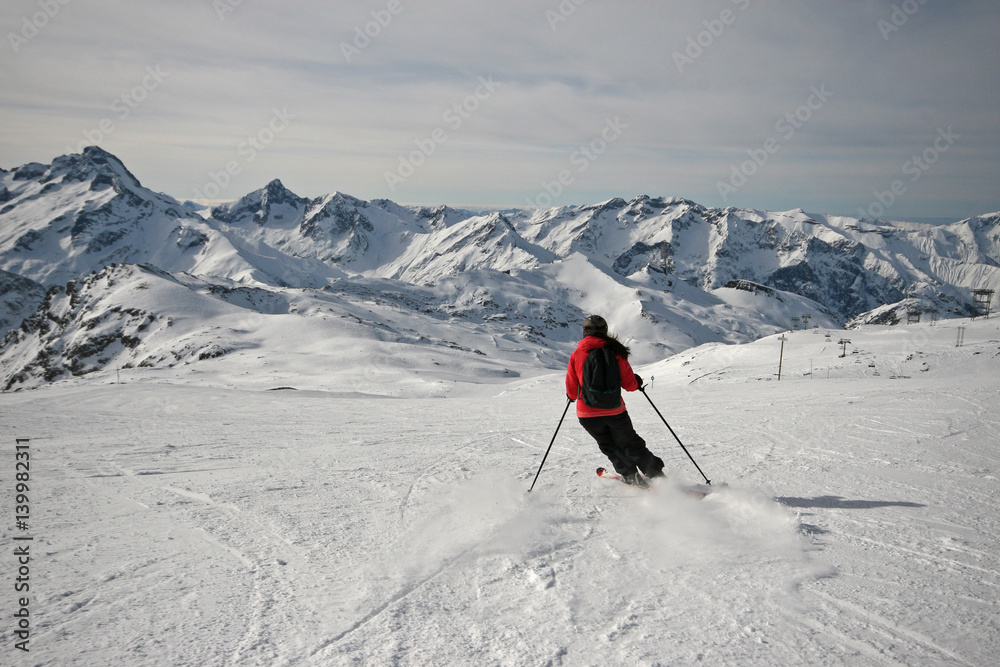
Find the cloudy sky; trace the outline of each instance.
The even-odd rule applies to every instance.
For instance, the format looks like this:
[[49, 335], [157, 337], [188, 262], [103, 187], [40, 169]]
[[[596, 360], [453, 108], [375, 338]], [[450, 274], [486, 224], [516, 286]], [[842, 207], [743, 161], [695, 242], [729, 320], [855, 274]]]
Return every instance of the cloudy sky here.
[[364, 199], [387, 198], [403, 203], [500, 206], [589, 204], [615, 197], [680, 196], [702, 204], [893, 218], [959, 218], [1000, 210], [1000, 7], [996, 0], [502, 0], [361, 0], [350, 2], [235, 0], [8, 0], [3, 3], [0, 81], [0, 167], [45, 161], [94, 143], [117, 155], [146, 186], [182, 199], [235, 199], [277, 177], [298, 195], [313, 197], [339, 190]]

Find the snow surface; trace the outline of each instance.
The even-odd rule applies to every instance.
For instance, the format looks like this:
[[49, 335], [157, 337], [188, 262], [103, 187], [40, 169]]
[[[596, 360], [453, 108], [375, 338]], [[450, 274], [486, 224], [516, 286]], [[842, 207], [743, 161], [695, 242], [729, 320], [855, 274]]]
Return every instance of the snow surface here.
[[[649, 494], [595, 477], [594, 469], [607, 463], [571, 414], [563, 424], [533, 493], [527, 491], [565, 406], [561, 373], [453, 383], [404, 376], [392, 397], [367, 395], [353, 366], [326, 380], [343, 391], [263, 390], [223, 357], [171, 369], [131, 369], [117, 385], [115, 371], [101, 371], [29, 391], [0, 394], [0, 423], [4, 435], [2, 557], [4, 636], [0, 663], [20, 665], [992, 665], [1000, 651], [1000, 519], [997, 477], [1000, 466], [1000, 320], [786, 333], [781, 382], [776, 381], [780, 341], [775, 335], [742, 346], [707, 344], [636, 370], [653, 382], [648, 394], [712, 481], [714, 490], [704, 501], [692, 500], [676, 487], [701, 482], [696, 470], [643, 397], [629, 394], [628, 407], [638, 430], [666, 461], [671, 477]], [[13, 536], [31, 535], [30, 654], [13, 649]], [[13, 516], [14, 438], [31, 438], [30, 530], [14, 531]], [[358, 339], [354, 349], [387, 367], [377, 342]]]

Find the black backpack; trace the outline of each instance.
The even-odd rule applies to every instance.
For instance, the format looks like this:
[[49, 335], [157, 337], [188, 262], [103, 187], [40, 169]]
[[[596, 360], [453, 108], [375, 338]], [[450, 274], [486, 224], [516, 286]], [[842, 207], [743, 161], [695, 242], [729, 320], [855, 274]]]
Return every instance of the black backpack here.
[[599, 409], [615, 409], [621, 406], [621, 375], [617, 357], [614, 352], [606, 347], [592, 349], [584, 360], [580, 391], [580, 397], [587, 406]]

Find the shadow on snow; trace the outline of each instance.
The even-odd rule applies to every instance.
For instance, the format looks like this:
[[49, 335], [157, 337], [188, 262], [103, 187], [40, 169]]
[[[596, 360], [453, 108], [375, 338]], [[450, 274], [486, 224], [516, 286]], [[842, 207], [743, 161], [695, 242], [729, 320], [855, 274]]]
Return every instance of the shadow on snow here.
[[809, 498], [781, 497], [774, 498], [777, 502], [787, 507], [800, 508], [858, 509], [871, 509], [887, 507], [907, 507], [918, 508], [927, 506], [922, 504], [903, 501], [851, 500], [832, 495]]

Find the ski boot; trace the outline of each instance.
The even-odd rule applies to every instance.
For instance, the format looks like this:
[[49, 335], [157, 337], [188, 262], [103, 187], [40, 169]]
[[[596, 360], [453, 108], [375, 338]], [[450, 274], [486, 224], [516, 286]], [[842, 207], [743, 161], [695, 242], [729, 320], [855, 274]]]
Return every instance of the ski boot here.
[[626, 484], [632, 485], [636, 487], [646, 489], [650, 487], [648, 481], [637, 472], [625, 475], [622, 475], [622, 481]]

